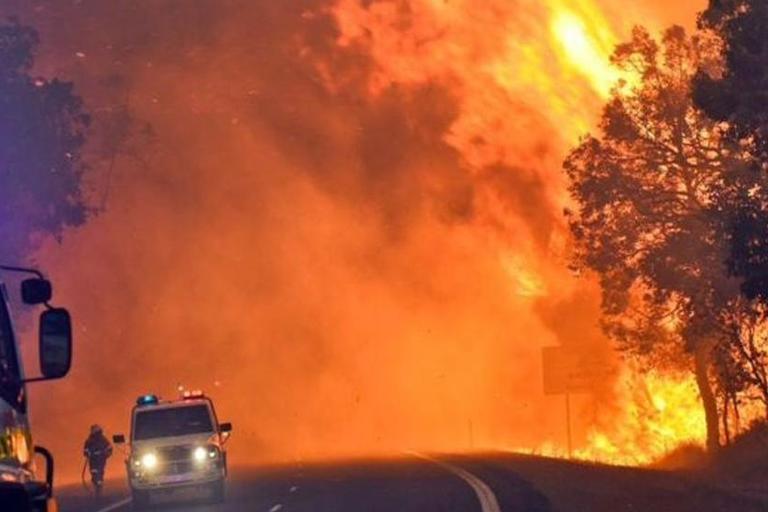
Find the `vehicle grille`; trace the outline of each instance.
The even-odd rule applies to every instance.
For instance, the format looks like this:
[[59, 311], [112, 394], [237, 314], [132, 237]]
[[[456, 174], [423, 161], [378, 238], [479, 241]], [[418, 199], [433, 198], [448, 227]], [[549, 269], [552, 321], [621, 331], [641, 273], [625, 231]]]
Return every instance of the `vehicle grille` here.
[[188, 461], [192, 458], [194, 446], [190, 445], [179, 445], [175, 446], [169, 446], [158, 448], [157, 453], [160, 460], [169, 461]]
[[193, 455], [194, 445], [180, 445], [178, 446], [171, 446], [159, 448], [157, 451], [160, 462], [159, 473], [166, 475], [173, 475], [193, 472], [197, 469], [193, 461]]
[[197, 468], [195, 467], [193, 463], [185, 461], [186, 462], [172, 462], [164, 464], [162, 470], [162, 474], [171, 475], [182, 474], [194, 472]]

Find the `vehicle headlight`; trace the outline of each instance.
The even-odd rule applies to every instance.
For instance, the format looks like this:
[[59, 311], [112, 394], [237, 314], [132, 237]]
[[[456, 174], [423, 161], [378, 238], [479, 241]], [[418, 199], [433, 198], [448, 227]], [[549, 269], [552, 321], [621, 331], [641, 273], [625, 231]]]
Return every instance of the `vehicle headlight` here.
[[196, 448], [193, 452], [193, 457], [196, 462], [201, 463], [205, 462], [207, 460], [215, 460], [218, 456], [218, 447], [210, 445], [208, 446], [200, 446]]
[[208, 450], [205, 449], [207, 448], [202, 447], [198, 447], [194, 450], [193, 455], [194, 459], [198, 462], [201, 462], [205, 461], [208, 456]]
[[140, 457], [142, 467], [149, 470], [153, 469], [157, 466], [158, 462], [157, 456], [153, 453], [146, 453]]

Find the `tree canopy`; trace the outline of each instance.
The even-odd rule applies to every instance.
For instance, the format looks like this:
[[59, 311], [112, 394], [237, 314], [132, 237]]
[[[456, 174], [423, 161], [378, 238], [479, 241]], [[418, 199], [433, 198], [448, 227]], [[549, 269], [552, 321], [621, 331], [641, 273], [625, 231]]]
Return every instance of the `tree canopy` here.
[[81, 185], [85, 167], [81, 155], [89, 120], [81, 99], [73, 92], [73, 84], [55, 79], [49, 80], [32, 75], [35, 54], [39, 41], [37, 31], [12, 19], [0, 24], [0, 237], [3, 241], [0, 251], [0, 262], [17, 263], [28, 258], [42, 234], [60, 237], [65, 227], [82, 225], [90, 213]]
[[750, 148], [755, 157], [748, 168], [742, 172], [742, 185], [730, 203], [729, 227], [732, 234], [728, 260], [732, 274], [743, 279], [742, 290], [747, 297], [768, 300], [768, 189], [765, 185], [765, 177], [768, 170], [768, 37], [768, 4], [761, 0], [710, 0], [709, 7], [699, 17], [700, 26], [718, 36], [723, 44], [723, 69], [718, 74], [702, 70], [696, 78], [694, 100], [712, 118], [727, 125], [727, 136], [742, 146]]
[[702, 72], [697, 79], [695, 94], [696, 103], [714, 120], [728, 122], [736, 138], [744, 139], [759, 134], [763, 152], [767, 149], [768, 107], [768, 39], [764, 36], [768, 30], [768, 4], [761, 0], [710, 0], [708, 8], [699, 17], [699, 26], [717, 34], [724, 43], [724, 68], [721, 73], [713, 74]]

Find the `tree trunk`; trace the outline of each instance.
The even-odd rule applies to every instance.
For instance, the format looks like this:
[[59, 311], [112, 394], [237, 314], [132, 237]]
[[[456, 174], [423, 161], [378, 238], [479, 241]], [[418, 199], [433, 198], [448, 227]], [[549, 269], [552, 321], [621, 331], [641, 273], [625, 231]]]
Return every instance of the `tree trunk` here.
[[729, 419], [729, 412], [730, 396], [727, 391], [724, 395], [722, 421], [722, 423], [724, 438], [726, 446], [730, 445], [731, 441]]
[[711, 355], [711, 347], [709, 343], [703, 342], [698, 342], [694, 351], [695, 369], [695, 376], [705, 414], [707, 433], [707, 451], [711, 454], [716, 454], [720, 448], [720, 439], [719, 418], [717, 400], [712, 389], [708, 371], [709, 370]]

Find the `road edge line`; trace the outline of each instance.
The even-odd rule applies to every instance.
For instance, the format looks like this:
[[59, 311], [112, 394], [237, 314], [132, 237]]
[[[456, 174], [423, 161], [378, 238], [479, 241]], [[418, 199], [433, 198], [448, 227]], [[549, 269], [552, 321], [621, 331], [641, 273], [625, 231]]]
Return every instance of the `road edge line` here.
[[97, 512], [109, 512], [116, 509], [128, 504], [133, 500], [129, 497], [128, 497], [105, 507], [96, 511]]
[[482, 512], [502, 512], [495, 494], [488, 484], [472, 473], [462, 468], [438, 459], [416, 452], [409, 452], [410, 454], [422, 459], [429, 461], [437, 465], [459, 477], [467, 483], [474, 491], [480, 503]]

